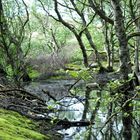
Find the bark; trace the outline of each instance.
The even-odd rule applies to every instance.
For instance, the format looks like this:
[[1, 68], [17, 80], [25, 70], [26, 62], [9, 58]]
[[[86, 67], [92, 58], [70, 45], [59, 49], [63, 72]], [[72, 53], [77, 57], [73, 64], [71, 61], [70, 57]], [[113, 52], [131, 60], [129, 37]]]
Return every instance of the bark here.
[[88, 111], [89, 109], [89, 101], [91, 89], [87, 88], [86, 87], [85, 96], [85, 100], [84, 109], [82, 117], [82, 120], [86, 120]]
[[88, 59], [85, 47], [83, 42], [81, 38], [82, 37], [77, 34], [75, 34], [76, 37], [79, 45], [82, 52], [83, 57], [83, 61], [86, 68], [87, 67], [89, 66], [88, 63]]
[[[112, 140], [113, 136], [113, 122], [111, 119], [106, 130], [105, 135], [105, 140]], [[112, 115], [113, 111], [113, 103], [111, 103], [113, 102], [109, 103], [108, 111], [108, 115], [107, 119], [110, 119], [108, 118]], [[111, 92], [110, 95], [111, 97]]]
[[127, 37], [125, 31], [124, 23], [124, 19], [120, 5], [120, 0], [112, 0], [112, 4], [114, 11], [114, 21], [116, 34], [118, 38], [120, 49], [120, 71], [122, 74], [122, 78], [126, 80], [127, 78], [128, 80], [128, 75], [131, 71], [130, 60], [129, 50], [128, 46]]
[[[138, 73], [140, 72], [139, 65], [139, 51], [140, 41], [140, 37], [137, 37], [136, 40], [135, 55], [135, 63], [134, 61], [135, 65], [135, 72]], [[138, 28], [136, 29], [140, 31], [140, 27]]]
[[111, 37], [112, 34], [110, 33], [111, 34], [109, 37], [109, 28], [107, 22], [102, 21], [103, 25], [104, 25], [104, 29], [103, 33], [105, 37], [105, 47], [107, 55], [107, 59], [108, 67], [107, 65], [108, 70], [114, 69], [113, 68], [113, 66], [112, 63], [113, 65], [112, 60], [112, 56], [111, 58], [112, 55], [111, 42], [110, 43]]
[[106, 22], [105, 25], [105, 39], [107, 51], [108, 56], [107, 54], [108, 58], [108, 68], [112, 67], [111, 66], [111, 52], [109, 40], [108, 33], [108, 27]]
[[57, 125], [63, 127], [60, 129], [64, 128], [62, 129], [66, 128], [65, 129], [72, 127], [83, 127], [93, 125], [94, 123], [89, 122], [91, 121], [76, 121], [62, 120], [58, 120], [60, 121], [55, 120], [57, 121], [56, 124]]
[[[123, 134], [124, 140], [131, 140], [132, 138], [132, 129], [131, 131], [132, 127], [132, 116], [133, 106], [131, 106], [129, 105], [133, 103], [130, 101], [126, 103], [126, 105], [122, 108], [123, 112], [122, 116], [123, 128]], [[124, 101], [122, 102], [126, 102], [128, 99], [129, 101], [129, 98], [127, 94], [129, 93], [127, 91], [125, 95], [124, 94], [125, 98], [124, 96]]]
[[86, 27], [85, 30], [85, 34], [88, 41], [91, 47], [91, 49], [92, 47], [95, 52], [97, 62], [100, 67], [102, 67], [102, 65], [100, 61], [99, 53], [96, 46], [93, 41], [92, 37], [87, 27], [86, 28], [87, 24], [83, 14], [81, 14], [81, 16], [84, 27]]
[[102, 68], [102, 63], [101, 65], [98, 49], [97, 51], [96, 46], [94, 43], [92, 39], [92, 37], [88, 29], [86, 28], [85, 30], [85, 34], [91, 47], [94, 49], [96, 57], [97, 62], [100, 68], [101, 66]]
[[[128, 80], [128, 75], [131, 71], [129, 50], [128, 46], [127, 37], [125, 31], [124, 22], [124, 18], [122, 13], [120, 0], [111, 0], [113, 8], [114, 14], [114, 22], [116, 34], [118, 38], [120, 49], [120, 71], [122, 75], [123, 80]], [[128, 92], [130, 89], [133, 90], [131, 86], [133, 85], [131, 85], [129, 89], [129, 84], [125, 84], [125, 92], [122, 93], [124, 97], [122, 103], [123, 105], [125, 103], [122, 109], [122, 114], [123, 130], [123, 134], [124, 140], [131, 140], [132, 136], [132, 130], [131, 132], [132, 124], [132, 116], [133, 106], [130, 106], [131, 102], [126, 102], [128, 101], [130, 97], [131, 99], [131, 94]]]

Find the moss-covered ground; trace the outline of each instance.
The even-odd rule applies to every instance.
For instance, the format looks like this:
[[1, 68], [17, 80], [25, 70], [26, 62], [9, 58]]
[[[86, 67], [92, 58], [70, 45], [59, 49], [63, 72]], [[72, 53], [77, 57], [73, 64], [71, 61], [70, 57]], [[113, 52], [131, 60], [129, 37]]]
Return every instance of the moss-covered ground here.
[[16, 112], [3, 109], [0, 109], [0, 140], [48, 140], [52, 139], [48, 136], [42, 135], [44, 134], [39, 133], [38, 128], [36, 123], [19, 114]]

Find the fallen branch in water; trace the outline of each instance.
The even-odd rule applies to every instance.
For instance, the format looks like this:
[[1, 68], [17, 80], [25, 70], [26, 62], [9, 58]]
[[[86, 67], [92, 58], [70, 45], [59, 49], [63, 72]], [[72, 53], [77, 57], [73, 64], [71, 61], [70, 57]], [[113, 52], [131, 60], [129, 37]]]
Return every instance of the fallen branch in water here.
[[74, 121], [64, 120], [60, 120], [55, 124], [61, 126], [62, 128], [67, 129], [71, 127], [83, 127], [93, 125], [94, 123], [89, 122], [91, 121]]
[[80, 78], [78, 79], [74, 82], [75, 83], [71, 85], [68, 90], [69, 91], [82, 79]]
[[49, 91], [46, 91], [42, 89], [43, 92], [49, 96], [47, 97], [49, 97], [55, 101], [56, 103], [57, 99], [51, 95]]

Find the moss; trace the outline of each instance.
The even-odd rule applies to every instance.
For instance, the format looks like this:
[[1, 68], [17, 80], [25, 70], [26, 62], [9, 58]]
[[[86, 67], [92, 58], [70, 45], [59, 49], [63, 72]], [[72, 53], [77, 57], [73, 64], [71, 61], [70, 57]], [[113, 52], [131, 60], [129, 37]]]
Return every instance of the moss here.
[[36, 78], [40, 76], [40, 73], [36, 70], [30, 70], [29, 75], [30, 78], [31, 76], [31, 80], [32, 79]]
[[82, 68], [82, 65], [78, 65], [73, 63], [69, 63], [71, 64], [67, 64], [66, 67], [73, 69], [77, 70], [76, 69], [78, 70]]
[[48, 140], [51, 138], [49, 137], [44, 135], [39, 133], [38, 131], [37, 133], [37, 124], [30, 120], [25, 117], [24, 117], [17, 113], [12, 111], [8, 111], [3, 109], [0, 109], [0, 140]]

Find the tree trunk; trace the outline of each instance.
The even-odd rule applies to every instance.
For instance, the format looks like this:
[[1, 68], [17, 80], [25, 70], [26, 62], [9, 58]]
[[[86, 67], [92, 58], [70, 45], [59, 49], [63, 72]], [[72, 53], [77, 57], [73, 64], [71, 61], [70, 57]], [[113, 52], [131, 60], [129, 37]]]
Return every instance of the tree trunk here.
[[86, 28], [85, 30], [85, 34], [91, 47], [94, 49], [96, 57], [96, 60], [100, 68], [101, 66], [102, 68], [102, 63], [101, 65], [99, 54], [94, 43], [92, 39], [92, 37], [88, 29]]
[[79, 44], [80, 48], [82, 52], [83, 58], [83, 60], [85, 67], [88, 67], [88, 59], [85, 47], [81, 38], [82, 37], [76, 34], [75, 35], [77, 40]]
[[[135, 54], [135, 71], [136, 73], [140, 72], [139, 65], [139, 51], [140, 41], [140, 37], [136, 37], [136, 41]], [[139, 31], [140, 31], [140, 27], [139, 29], [136, 30]]]
[[120, 50], [120, 71], [122, 75], [122, 78], [126, 80], [127, 78], [128, 80], [128, 74], [131, 72], [130, 59], [128, 44], [126, 35], [125, 31], [124, 22], [124, 18], [122, 14], [122, 11], [120, 7], [120, 0], [112, 0], [112, 3], [114, 11], [114, 16], [115, 20], [114, 21], [116, 34], [118, 38], [119, 42]]
[[[108, 22], [102, 21], [102, 23], [104, 26], [103, 35], [104, 33], [105, 39], [105, 48], [107, 55], [107, 59], [108, 67], [107, 65], [108, 70], [113, 70], [113, 64], [112, 59], [113, 58], [112, 55], [113, 57], [112, 52], [111, 46], [112, 47], [111, 45], [112, 41], [111, 43], [112, 39], [111, 41], [112, 33], [111, 34], [109, 31], [109, 27], [107, 23]], [[110, 34], [109, 36], [109, 32], [110, 33]]]
[[[123, 80], [128, 80], [128, 75], [131, 71], [130, 60], [129, 50], [128, 45], [127, 39], [125, 31], [124, 23], [124, 19], [121, 8], [120, 0], [111, 0], [114, 12], [114, 22], [116, 34], [118, 38], [120, 49], [120, 71], [122, 75]], [[132, 124], [132, 116], [133, 106], [130, 106], [131, 102], [132, 101], [127, 102], [131, 97], [130, 93], [127, 91], [130, 90], [128, 87], [130, 85], [126, 84], [125, 87], [126, 91], [122, 93], [124, 97], [123, 96], [122, 106], [123, 104], [122, 111], [122, 116], [123, 130], [123, 134], [124, 140], [131, 140], [132, 136], [132, 130], [131, 132]]]
[[85, 98], [84, 109], [82, 117], [82, 120], [86, 120], [87, 119], [87, 115], [89, 108], [89, 101], [91, 89], [87, 88], [86, 89], [85, 94]]
[[[140, 41], [140, 37], [138, 37], [140, 36], [136, 37], [136, 42], [135, 55], [135, 71], [136, 73], [140, 72], [139, 65], [139, 53]], [[137, 22], [135, 22], [137, 30], [137, 32], [140, 32], [140, 19], [138, 19]], [[140, 17], [140, 1], [137, 1], [138, 17], [139, 15]]]

